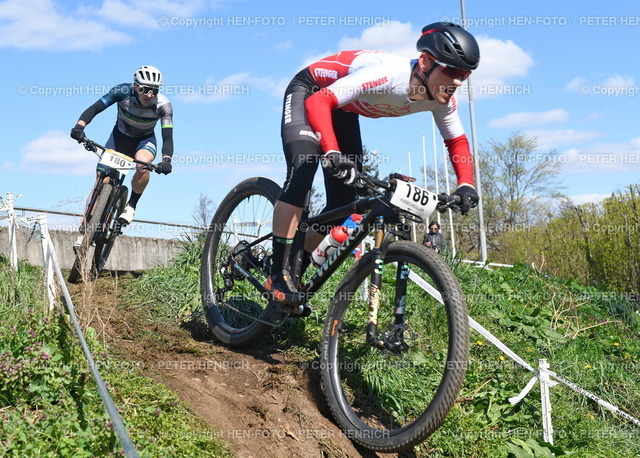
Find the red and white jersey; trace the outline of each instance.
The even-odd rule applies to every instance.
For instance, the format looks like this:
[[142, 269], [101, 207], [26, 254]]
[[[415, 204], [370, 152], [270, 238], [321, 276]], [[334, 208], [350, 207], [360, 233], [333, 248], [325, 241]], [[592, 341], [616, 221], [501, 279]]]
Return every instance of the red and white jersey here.
[[[371, 118], [403, 116], [424, 111], [431, 111], [437, 126], [449, 150], [456, 172], [462, 172], [463, 177], [458, 173], [459, 182], [473, 183], [472, 160], [465, 134], [457, 110], [456, 98], [452, 96], [448, 104], [443, 105], [431, 100], [422, 100], [414, 101], [409, 99], [409, 84], [416, 61], [379, 51], [359, 50], [357, 51], [345, 51], [325, 58], [309, 66], [310, 73], [317, 83], [321, 90], [307, 99], [305, 105], [309, 124], [316, 133], [323, 151], [339, 150], [337, 140], [333, 131], [330, 112], [337, 108]], [[468, 164], [460, 168], [455, 166], [464, 161], [459, 156], [465, 156]]]

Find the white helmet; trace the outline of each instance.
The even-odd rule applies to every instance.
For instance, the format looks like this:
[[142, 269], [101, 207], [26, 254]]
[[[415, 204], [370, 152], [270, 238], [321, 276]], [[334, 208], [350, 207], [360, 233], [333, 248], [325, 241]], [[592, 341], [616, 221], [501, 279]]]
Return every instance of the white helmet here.
[[140, 85], [149, 86], [153, 86], [160, 87], [163, 83], [161, 72], [156, 68], [152, 66], [147, 65], [139, 67], [134, 74], [134, 81]]

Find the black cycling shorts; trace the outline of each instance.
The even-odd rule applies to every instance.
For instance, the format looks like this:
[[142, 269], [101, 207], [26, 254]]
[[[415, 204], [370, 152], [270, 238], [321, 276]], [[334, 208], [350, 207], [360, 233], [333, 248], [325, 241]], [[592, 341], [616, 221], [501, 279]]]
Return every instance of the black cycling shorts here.
[[[307, 120], [304, 104], [306, 99], [320, 89], [308, 69], [304, 69], [295, 76], [285, 91], [281, 129], [281, 134], [287, 167], [287, 174], [280, 201], [302, 208], [311, 189], [322, 153], [318, 142]], [[333, 127], [341, 152], [358, 165], [358, 169], [362, 170], [362, 157], [363, 151], [358, 114], [337, 109], [332, 112]], [[326, 198], [326, 205], [323, 212], [353, 202], [356, 198], [356, 189], [347, 185], [323, 169]]]

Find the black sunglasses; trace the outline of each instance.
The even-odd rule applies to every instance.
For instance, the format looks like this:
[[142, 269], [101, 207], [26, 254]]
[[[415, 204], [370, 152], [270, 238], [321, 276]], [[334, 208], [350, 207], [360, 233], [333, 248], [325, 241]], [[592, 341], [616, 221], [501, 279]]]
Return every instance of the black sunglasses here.
[[156, 95], [159, 93], [159, 88], [155, 87], [143, 86], [138, 86], [138, 92], [142, 94], [146, 94], [150, 92], [155, 96]]

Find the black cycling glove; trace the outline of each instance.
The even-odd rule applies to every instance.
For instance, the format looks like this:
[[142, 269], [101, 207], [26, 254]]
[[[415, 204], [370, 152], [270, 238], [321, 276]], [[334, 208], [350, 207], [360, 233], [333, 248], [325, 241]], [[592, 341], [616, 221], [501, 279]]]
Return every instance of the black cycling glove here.
[[358, 172], [356, 164], [340, 152], [333, 150], [326, 153], [322, 158], [322, 167], [331, 172], [334, 177], [342, 180], [345, 184], [350, 185], [354, 184]]
[[162, 162], [158, 163], [155, 170], [158, 174], [163, 174], [167, 175], [167, 174], [171, 173], [172, 169], [171, 158], [167, 157], [166, 157], [164, 158], [163, 158]]
[[461, 201], [459, 205], [460, 209], [462, 215], [466, 215], [471, 208], [475, 208], [479, 200], [478, 194], [474, 187], [470, 185], [462, 185], [452, 194], [460, 196]]
[[81, 124], [77, 124], [72, 129], [70, 133], [70, 136], [74, 139], [81, 143], [87, 139], [87, 138], [84, 132], [84, 126], [80, 125]]

